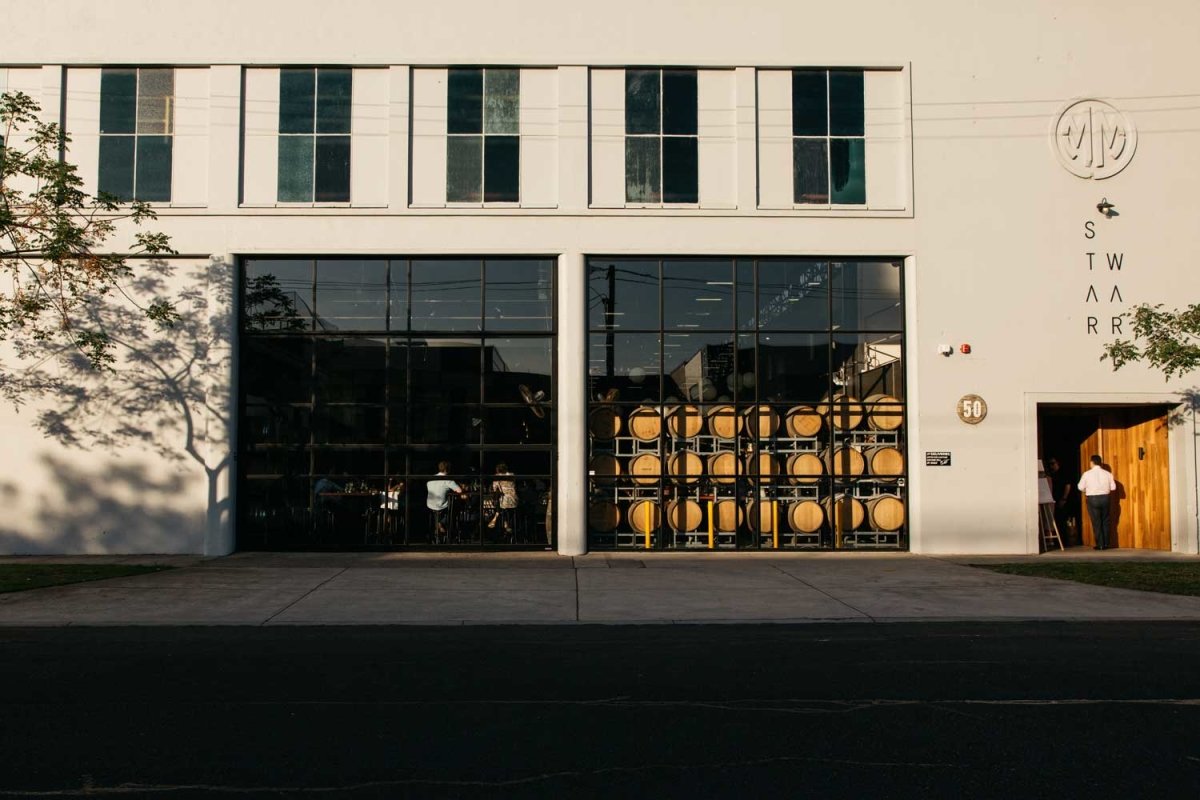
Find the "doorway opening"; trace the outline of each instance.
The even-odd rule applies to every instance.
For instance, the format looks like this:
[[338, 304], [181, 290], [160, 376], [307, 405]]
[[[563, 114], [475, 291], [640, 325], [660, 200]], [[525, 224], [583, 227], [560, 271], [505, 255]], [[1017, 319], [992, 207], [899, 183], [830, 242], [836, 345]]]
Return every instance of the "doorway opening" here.
[[1112, 472], [1117, 487], [1111, 506], [1113, 539], [1109, 544], [1121, 547], [1171, 551], [1168, 432], [1170, 406], [1165, 405], [1038, 404], [1038, 456], [1049, 469], [1053, 460], [1058, 462], [1058, 475], [1052, 478], [1056, 500], [1067, 494], [1067, 503], [1056, 505], [1056, 519], [1065, 545], [1094, 546], [1095, 540], [1091, 523], [1076, 485], [1080, 476], [1090, 465], [1091, 456], [1099, 454], [1105, 468]]

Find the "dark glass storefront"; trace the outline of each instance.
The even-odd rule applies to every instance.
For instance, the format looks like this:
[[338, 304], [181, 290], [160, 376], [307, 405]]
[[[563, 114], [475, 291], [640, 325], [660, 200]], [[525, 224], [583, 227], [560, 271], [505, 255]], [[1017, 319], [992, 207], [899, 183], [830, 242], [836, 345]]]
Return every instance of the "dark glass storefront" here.
[[903, 278], [900, 261], [773, 258], [617, 258], [589, 257], [589, 545], [593, 548], [902, 548], [907, 546]]
[[[554, 259], [543, 258], [323, 258], [253, 258], [242, 261], [240, 313], [238, 545], [241, 549], [386, 547], [431, 544], [493, 546], [552, 544], [549, 504], [554, 484]], [[437, 478], [439, 462], [449, 462], [449, 477], [465, 491], [461, 496], [451, 492], [443, 516], [428, 510], [427, 484]], [[512, 475], [496, 479], [500, 466]]]

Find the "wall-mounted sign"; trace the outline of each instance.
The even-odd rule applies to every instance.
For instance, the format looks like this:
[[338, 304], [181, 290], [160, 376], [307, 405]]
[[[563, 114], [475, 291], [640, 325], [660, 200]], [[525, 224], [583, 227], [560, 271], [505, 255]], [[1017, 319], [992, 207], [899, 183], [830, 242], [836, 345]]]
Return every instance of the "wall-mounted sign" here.
[[925, 452], [925, 466], [951, 466], [951, 452], [931, 451]]
[[958, 416], [964, 423], [971, 424], [978, 424], [987, 416], [987, 405], [983, 398], [975, 394], [968, 394], [959, 399], [957, 406], [957, 412]]
[[1095, 99], [1080, 99], [1070, 103], [1058, 115], [1052, 129], [1052, 146], [1056, 156], [1063, 167], [1078, 177], [1099, 180], [1111, 177], [1122, 171], [1132, 159], [1137, 143], [1136, 129], [1131, 119], [1109, 103]]

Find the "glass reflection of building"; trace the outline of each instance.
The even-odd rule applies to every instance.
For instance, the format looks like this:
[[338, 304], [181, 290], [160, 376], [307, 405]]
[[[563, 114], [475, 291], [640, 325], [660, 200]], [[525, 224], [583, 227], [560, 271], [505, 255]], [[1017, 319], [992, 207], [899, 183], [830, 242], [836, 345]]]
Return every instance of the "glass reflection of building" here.
[[906, 543], [902, 268], [898, 261], [795, 259], [698, 259], [589, 258], [589, 545], [594, 548], [779, 548], [903, 547]]
[[[253, 258], [243, 261], [240, 364], [239, 489], [239, 547], [289, 548], [418, 545], [432, 541], [425, 489], [443, 460], [451, 464], [449, 477], [467, 491], [464, 498], [451, 494], [451, 542], [470, 545], [551, 543], [549, 501], [553, 488], [553, 259], [295, 259]], [[516, 477], [520, 504], [507, 540], [486, 526], [494, 499], [490, 477], [503, 462]], [[405, 486], [391, 509], [382, 493], [399, 481]]]

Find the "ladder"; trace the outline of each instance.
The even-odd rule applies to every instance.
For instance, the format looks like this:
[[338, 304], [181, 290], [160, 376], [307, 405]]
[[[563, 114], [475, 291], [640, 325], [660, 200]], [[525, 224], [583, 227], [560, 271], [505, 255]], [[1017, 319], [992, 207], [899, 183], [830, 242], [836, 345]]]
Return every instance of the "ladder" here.
[[1055, 543], [1059, 550], [1065, 550], [1056, 523], [1054, 515], [1055, 504], [1051, 503], [1039, 504], [1039, 530], [1043, 552], [1048, 552]]

